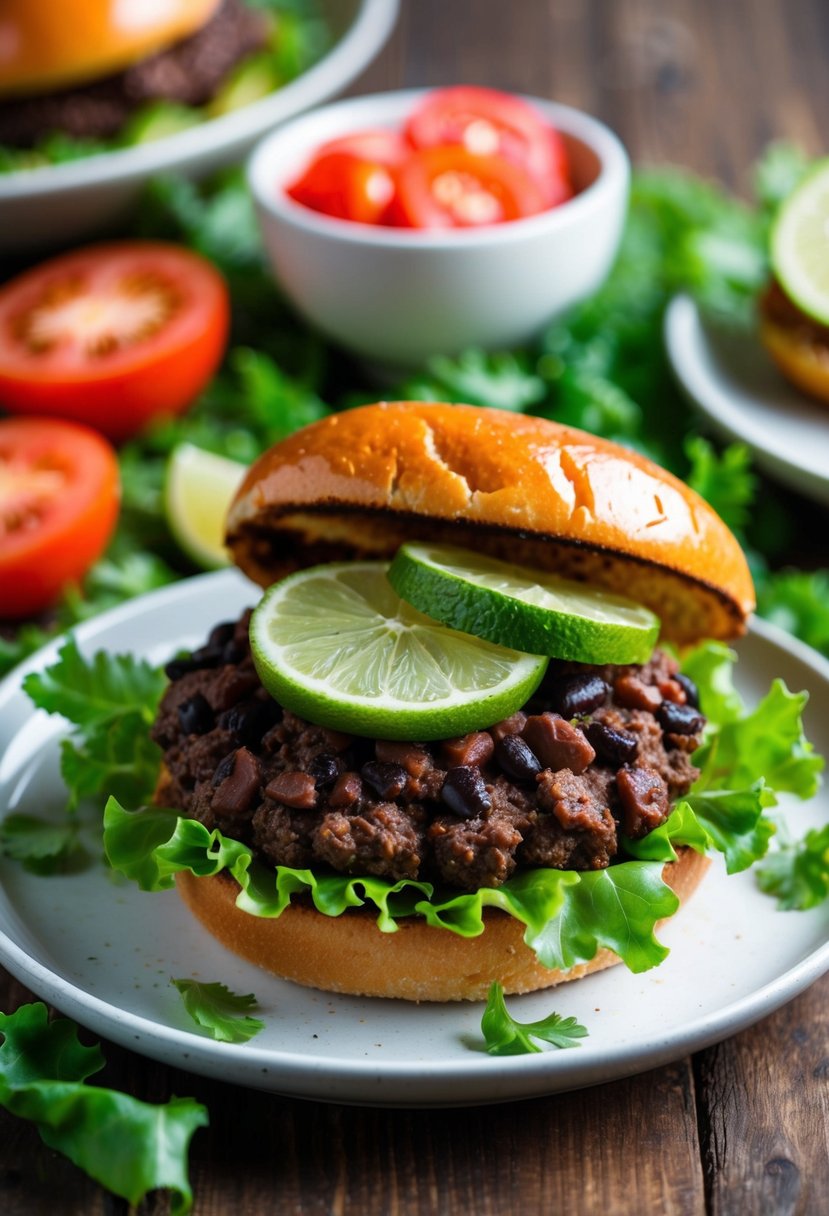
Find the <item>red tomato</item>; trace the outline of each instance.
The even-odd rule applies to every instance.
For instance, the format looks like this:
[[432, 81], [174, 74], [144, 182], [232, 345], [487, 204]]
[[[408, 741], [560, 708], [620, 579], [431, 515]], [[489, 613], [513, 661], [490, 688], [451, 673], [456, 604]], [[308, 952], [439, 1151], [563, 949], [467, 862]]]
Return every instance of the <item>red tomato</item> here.
[[394, 222], [404, 226], [419, 228], [474, 227], [518, 219], [535, 214], [545, 209], [544, 199], [538, 184], [523, 168], [500, 157], [476, 155], [457, 145], [424, 149], [413, 153], [397, 170], [397, 194], [394, 206]]
[[[373, 134], [367, 133], [335, 141], [321, 149], [300, 178], [287, 189], [288, 195], [298, 202], [312, 209], [333, 217], [371, 224], [383, 224], [395, 190], [391, 167], [397, 160], [381, 159], [373, 155]], [[379, 157], [387, 158], [391, 155], [386, 145], [378, 147]], [[360, 150], [361, 139], [366, 139], [365, 151]]]
[[350, 133], [326, 142], [317, 151], [317, 156], [332, 152], [348, 152], [377, 164], [392, 166], [400, 163], [408, 153], [409, 147], [401, 133], [385, 128], [373, 128]]
[[15, 619], [35, 614], [54, 602], [66, 584], [80, 579], [105, 548], [116, 523], [119, 499], [117, 456], [109, 443], [94, 430], [59, 419], [0, 418], [0, 618]]
[[572, 197], [566, 150], [561, 136], [524, 100], [514, 95], [476, 86], [457, 86], [438, 90], [429, 94], [410, 116], [405, 125], [405, 134], [410, 143], [418, 149], [454, 144], [463, 145], [468, 151], [484, 156], [497, 155], [524, 167], [535, 179], [543, 191], [546, 207], [552, 207]]
[[89, 247], [48, 261], [0, 288], [0, 403], [13, 413], [58, 416], [89, 424], [118, 442], [141, 430], [153, 417], [184, 412], [213, 375], [226, 345], [229, 317], [228, 291], [219, 273], [202, 257], [172, 245], [139, 241]]

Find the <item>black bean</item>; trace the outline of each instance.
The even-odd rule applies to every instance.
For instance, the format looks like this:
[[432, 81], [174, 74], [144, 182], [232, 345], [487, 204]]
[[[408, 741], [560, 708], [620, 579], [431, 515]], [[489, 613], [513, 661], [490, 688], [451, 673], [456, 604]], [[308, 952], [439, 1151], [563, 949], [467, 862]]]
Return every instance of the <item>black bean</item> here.
[[456, 766], [447, 771], [441, 790], [441, 799], [454, 814], [463, 819], [471, 819], [485, 814], [491, 808], [491, 798], [478, 767], [474, 766]]
[[193, 696], [178, 705], [178, 717], [183, 732], [188, 735], [192, 734], [203, 735], [210, 731], [214, 725], [214, 713], [208, 701], [201, 693], [197, 692]]
[[668, 701], [663, 701], [656, 713], [656, 717], [666, 733], [681, 735], [695, 735], [702, 731], [705, 724], [705, 718], [692, 705], [683, 705]]
[[556, 678], [544, 689], [549, 698], [549, 708], [567, 719], [590, 713], [604, 703], [610, 690], [608, 685], [598, 674], [578, 674]]
[[211, 783], [214, 788], [221, 784], [225, 779], [231, 775], [234, 769], [236, 758], [236, 749], [224, 757], [215, 770]]
[[333, 784], [343, 770], [342, 762], [336, 757], [329, 753], [322, 753], [314, 758], [307, 766], [307, 773], [314, 778], [316, 789], [321, 789]]
[[220, 650], [233, 638], [236, 626], [234, 622], [225, 622], [215, 625], [209, 634], [207, 645], [212, 648]]
[[360, 771], [362, 777], [379, 797], [388, 800], [398, 797], [404, 790], [408, 781], [408, 775], [403, 767], [397, 764], [370, 761], [363, 765]]
[[685, 692], [688, 704], [694, 708], [698, 709], [700, 704], [698, 688], [693, 680], [683, 673], [677, 673], [673, 678]]
[[519, 735], [506, 735], [495, 744], [495, 756], [502, 769], [510, 776], [520, 781], [528, 781], [534, 779], [535, 775], [542, 770], [542, 766], [536, 755], [525, 741]]
[[245, 658], [247, 651], [245, 645], [235, 639], [231, 639], [221, 650], [220, 661], [225, 664], [233, 664], [241, 662]]
[[219, 725], [234, 734], [241, 743], [250, 746], [259, 744], [268, 730], [280, 720], [282, 713], [281, 708], [276, 701], [252, 699], [238, 703], [222, 713], [219, 719]]
[[600, 761], [606, 764], [618, 766], [631, 763], [636, 756], [638, 749], [638, 739], [633, 733], [613, 728], [599, 722], [591, 722], [585, 729], [586, 737], [594, 749]]

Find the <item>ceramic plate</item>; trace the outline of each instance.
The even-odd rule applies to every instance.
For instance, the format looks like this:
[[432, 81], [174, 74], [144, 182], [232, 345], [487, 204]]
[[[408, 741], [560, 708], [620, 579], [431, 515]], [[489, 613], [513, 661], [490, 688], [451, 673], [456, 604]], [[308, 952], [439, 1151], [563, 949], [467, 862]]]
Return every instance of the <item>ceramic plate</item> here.
[[[829, 906], [806, 913], [780, 913], [747, 874], [727, 878], [716, 863], [689, 907], [660, 933], [672, 953], [657, 970], [636, 977], [620, 966], [558, 990], [511, 999], [510, 1006], [520, 1020], [534, 1020], [554, 1010], [583, 1020], [591, 1033], [579, 1048], [497, 1059], [482, 1052], [479, 1004], [418, 1005], [329, 995], [279, 981], [227, 953], [193, 920], [173, 892], [146, 895], [99, 869], [63, 877], [37, 877], [6, 861], [0, 867], [0, 961], [37, 994], [100, 1035], [166, 1063], [236, 1083], [314, 1099], [389, 1105], [458, 1105], [515, 1099], [598, 1083], [664, 1063], [733, 1033], [781, 1005], [829, 968]], [[83, 650], [130, 650], [156, 661], [200, 641], [212, 625], [255, 601], [257, 589], [229, 570], [176, 584], [95, 619], [76, 631]], [[62, 805], [57, 755], [62, 723], [32, 709], [20, 686], [21, 674], [54, 661], [57, 643], [40, 652], [0, 687], [0, 809], [35, 811]], [[793, 688], [811, 689], [806, 725], [818, 749], [829, 755], [829, 662], [760, 622], [741, 644], [740, 683], [744, 695], [757, 700], [777, 674]], [[239, 993], [255, 992], [267, 1028], [246, 1045], [225, 1045], [205, 1038], [185, 1014], [171, 977], [221, 981]], [[826, 820], [829, 798], [825, 793], [806, 806], [794, 801], [786, 810], [796, 833]]]
[[27, 171], [0, 174], [0, 254], [15, 255], [96, 234], [117, 224], [138, 198], [143, 184], [152, 175], [173, 172], [199, 178], [222, 166], [240, 162], [257, 140], [282, 122], [338, 94], [367, 67], [388, 38], [397, 18], [399, 0], [319, 0], [319, 11], [332, 40], [328, 51], [300, 76], [262, 98], [229, 113], [158, 140], [93, 156]]
[[692, 299], [682, 295], [672, 300], [665, 317], [665, 337], [669, 358], [679, 382], [710, 423], [723, 437], [745, 443], [752, 451], [758, 465], [771, 476], [796, 491], [829, 505], [829, 409], [814, 402], [786, 382], [752, 332], [727, 333], [705, 323]]

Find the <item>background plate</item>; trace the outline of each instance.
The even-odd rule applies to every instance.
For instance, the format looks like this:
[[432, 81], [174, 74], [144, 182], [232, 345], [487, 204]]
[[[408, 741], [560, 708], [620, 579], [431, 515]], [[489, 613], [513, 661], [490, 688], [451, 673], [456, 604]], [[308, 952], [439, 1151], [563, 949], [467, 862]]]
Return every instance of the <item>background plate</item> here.
[[829, 408], [813, 402], [784, 379], [761, 345], [758, 336], [751, 332], [725, 332], [705, 323], [694, 301], [684, 295], [673, 299], [665, 316], [665, 338], [669, 359], [681, 385], [718, 433], [726, 438], [743, 442], [752, 450], [758, 466], [793, 490], [829, 505]]
[[[829, 968], [829, 906], [804, 913], [780, 913], [747, 874], [727, 878], [717, 861], [687, 909], [660, 933], [672, 952], [662, 967], [637, 977], [620, 966], [557, 990], [510, 999], [510, 1007], [521, 1021], [542, 1017], [554, 1009], [584, 1021], [591, 1034], [578, 1048], [497, 1060], [481, 1052], [480, 1005], [429, 1005], [343, 997], [307, 990], [278, 980], [227, 953], [192, 919], [174, 892], [148, 895], [115, 880], [101, 867], [66, 877], [37, 878], [9, 862], [0, 863], [0, 961], [24, 983], [62, 1011], [117, 1043], [173, 1065], [236, 1083], [314, 1099], [389, 1105], [459, 1105], [527, 1097], [619, 1078], [673, 1059], [734, 1032], [778, 1007]], [[254, 602], [260, 592], [233, 570], [176, 583], [82, 625], [76, 632], [83, 650], [131, 650], [159, 662], [177, 648], [198, 643], [213, 624]], [[20, 688], [21, 674], [54, 661], [57, 643], [35, 655], [0, 687], [0, 812], [62, 806], [58, 767], [61, 722], [33, 709]], [[829, 754], [829, 662], [760, 621], [741, 645], [740, 688], [750, 700], [760, 697], [776, 674], [794, 688], [812, 690], [806, 725], [818, 749]], [[222, 981], [239, 993], [256, 992], [267, 1028], [244, 1046], [207, 1040], [188, 1020], [170, 977]], [[829, 799], [825, 792], [806, 806], [793, 800], [786, 808], [795, 833], [826, 821]]]

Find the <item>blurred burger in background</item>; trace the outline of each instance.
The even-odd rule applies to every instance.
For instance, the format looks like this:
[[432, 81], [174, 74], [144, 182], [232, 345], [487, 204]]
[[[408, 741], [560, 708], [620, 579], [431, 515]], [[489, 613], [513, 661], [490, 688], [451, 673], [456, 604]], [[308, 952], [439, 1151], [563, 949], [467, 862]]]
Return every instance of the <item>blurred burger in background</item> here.
[[[282, 33], [277, 0], [259, 0], [258, 8], [239, 0], [0, 0], [0, 150], [7, 150], [7, 168], [71, 158], [79, 152], [98, 150], [97, 141], [116, 146], [145, 142], [171, 133], [254, 100], [286, 82], [276, 49]], [[15, 155], [15, 149], [39, 153], [30, 162]], [[82, 141], [84, 148], [73, 148], [73, 141]]]

